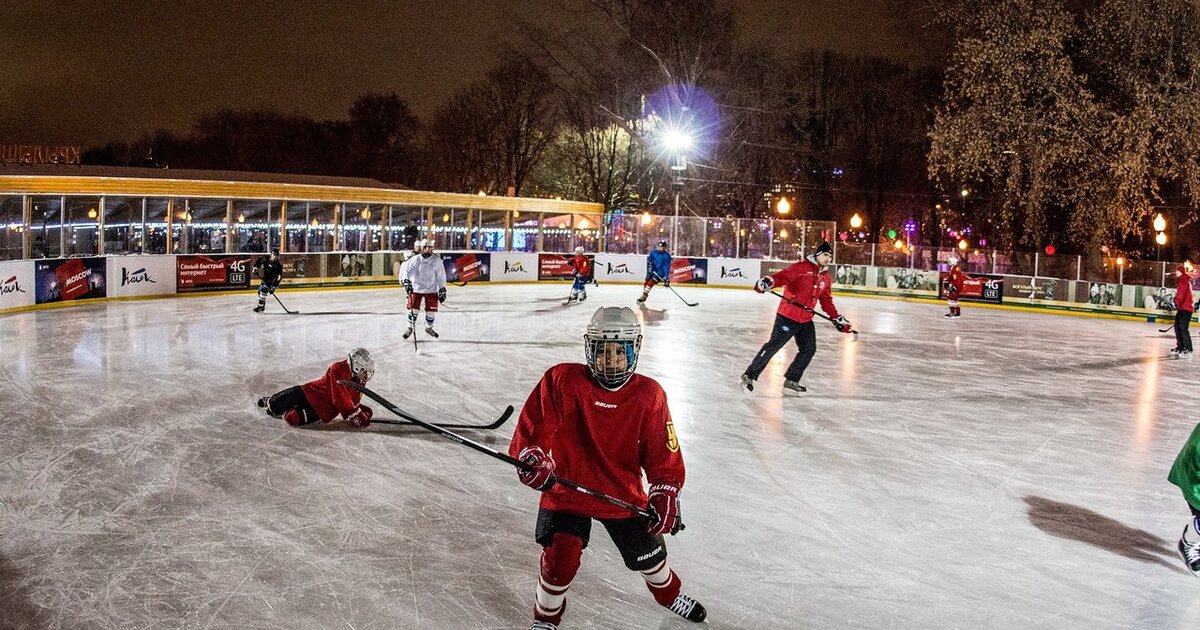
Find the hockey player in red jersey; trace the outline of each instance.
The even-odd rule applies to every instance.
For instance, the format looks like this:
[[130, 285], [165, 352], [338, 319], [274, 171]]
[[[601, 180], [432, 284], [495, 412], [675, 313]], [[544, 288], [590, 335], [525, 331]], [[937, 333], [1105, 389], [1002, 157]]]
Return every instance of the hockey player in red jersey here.
[[339, 384], [339, 380], [352, 380], [365, 385], [374, 374], [374, 362], [367, 349], [355, 348], [346, 359], [331, 364], [323, 377], [305, 384], [288, 388], [268, 397], [259, 398], [257, 405], [273, 417], [284, 419], [291, 426], [302, 426], [319, 420], [324, 423], [332, 422], [339, 414], [354, 426], [360, 428], [368, 427], [373, 413], [371, 408], [360, 403], [362, 394], [358, 390]]
[[573, 270], [573, 283], [571, 293], [568, 299], [568, 302], [575, 300], [581, 302], [587, 299], [586, 288], [586, 284], [592, 280], [592, 264], [588, 257], [584, 255], [584, 248], [578, 245], [575, 249], [575, 256], [569, 260]]
[[948, 259], [949, 268], [947, 276], [943, 282], [943, 286], [947, 299], [947, 304], [950, 311], [943, 317], [950, 318], [959, 318], [961, 315], [961, 310], [958, 299], [962, 292], [965, 281], [968, 277], [959, 265], [959, 260], [956, 255], [952, 254]]
[[[534, 539], [543, 547], [532, 630], [556, 630], [565, 610], [567, 591], [579, 567], [582, 551], [588, 545], [593, 518], [604, 526], [629, 569], [640, 572], [657, 603], [693, 622], [703, 621], [707, 613], [701, 604], [681, 592], [681, 581], [668, 565], [663, 534], [672, 533], [679, 524], [678, 496], [685, 480], [685, 469], [663, 389], [654, 379], [634, 373], [642, 338], [640, 326], [631, 308], [610, 307], [597, 309], [584, 335], [587, 364], [563, 363], [548, 369], [525, 403], [508, 453], [532, 467], [519, 473], [521, 482], [542, 492]], [[554, 483], [555, 474], [635, 505], [644, 505], [656, 517], [650, 522], [611, 504]], [[648, 493], [642, 486], [643, 470], [649, 486]]]
[[828, 315], [839, 332], [849, 333], [853, 330], [849, 321], [838, 313], [832, 299], [830, 278], [825, 268], [833, 261], [832, 249], [827, 242], [821, 242], [813, 254], [773, 275], [760, 278], [754, 287], [757, 292], [764, 293], [777, 286], [784, 286], [784, 301], [779, 305], [772, 333], [741, 377], [741, 385], [748, 391], [753, 391], [754, 383], [776, 352], [794, 338], [798, 348], [797, 354], [785, 373], [784, 389], [799, 392], [808, 391], [798, 382], [815, 354], [816, 338], [812, 310], [819, 301], [824, 312]]

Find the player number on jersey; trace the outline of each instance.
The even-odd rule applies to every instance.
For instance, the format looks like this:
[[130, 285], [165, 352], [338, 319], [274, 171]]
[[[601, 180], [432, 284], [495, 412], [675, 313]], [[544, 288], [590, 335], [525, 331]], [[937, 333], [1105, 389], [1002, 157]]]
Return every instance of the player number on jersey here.
[[666, 426], [667, 432], [667, 446], [671, 452], [678, 452], [679, 446], [673, 422], [669, 421]]

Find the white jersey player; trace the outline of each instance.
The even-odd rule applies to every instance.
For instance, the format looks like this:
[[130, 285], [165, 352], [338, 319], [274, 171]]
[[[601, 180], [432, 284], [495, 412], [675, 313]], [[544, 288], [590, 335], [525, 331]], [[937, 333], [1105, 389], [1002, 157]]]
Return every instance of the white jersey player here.
[[419, 311], [423, 302], [425, 311], [426, 333], [435, 338], [439, 337], [433, 326], [440, 302], [444, 302], [446, 298], [446, 275], [442, 258], [433, 254], [433, 240], [426, 239], [418, 242], [420, 253], [404, 262], [400, 269], [400, 282], [406, 291], [409, 325], [402, 338], [408, 339], [414, 332]]

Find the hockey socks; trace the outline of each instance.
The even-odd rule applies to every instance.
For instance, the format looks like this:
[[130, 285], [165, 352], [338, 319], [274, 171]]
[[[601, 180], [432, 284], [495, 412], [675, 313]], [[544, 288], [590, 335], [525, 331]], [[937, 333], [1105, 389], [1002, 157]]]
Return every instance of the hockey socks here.
[[706, 610], [699, 602], [681, 592], [681, 581], [668, 564], [665, 558], [653, 568], [640, 571], [657, 603], [690, 621], [701, 622], [706, 618]]
[[561, 621], [565, 608], [566, 593], [579, 568], [583, 545], [583, 541], [578, 537], [560, 533], [554, 533], [550, 544], [543, 548], [540, 565], [540, 572], [534, 614], [535, 620], [558, 625]]

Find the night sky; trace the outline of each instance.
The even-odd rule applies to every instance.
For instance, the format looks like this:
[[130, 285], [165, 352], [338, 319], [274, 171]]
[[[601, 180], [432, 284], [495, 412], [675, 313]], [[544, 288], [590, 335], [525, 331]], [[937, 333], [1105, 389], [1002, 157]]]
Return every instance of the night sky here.
[[[132, 140], [159, 127], [183, 132], [198, 115], [219, 109], [262, 106], [321, 119], [343, 118], [356, 96], [368, 91], [397, 91], [424, 120], [458, 87], [481, 76], [494, 61], [497, 48], [514, 33], [517, 21], [553, 22], [555, 3], [530, 0], [346, 1], [296, 0], [276, 2], [218, 0], [161, 2], [83, 2], [76, 0], [1, 0], [0, 5], [0, 77], [0, 143], [95, 144], [115, 139]], [[884, 8], [900, 0], [734, 0], [744, 38], [793, 50], [828, 47], [842, 52], [882, 55], [902, 59], [912, 57], [895, 10]]]

